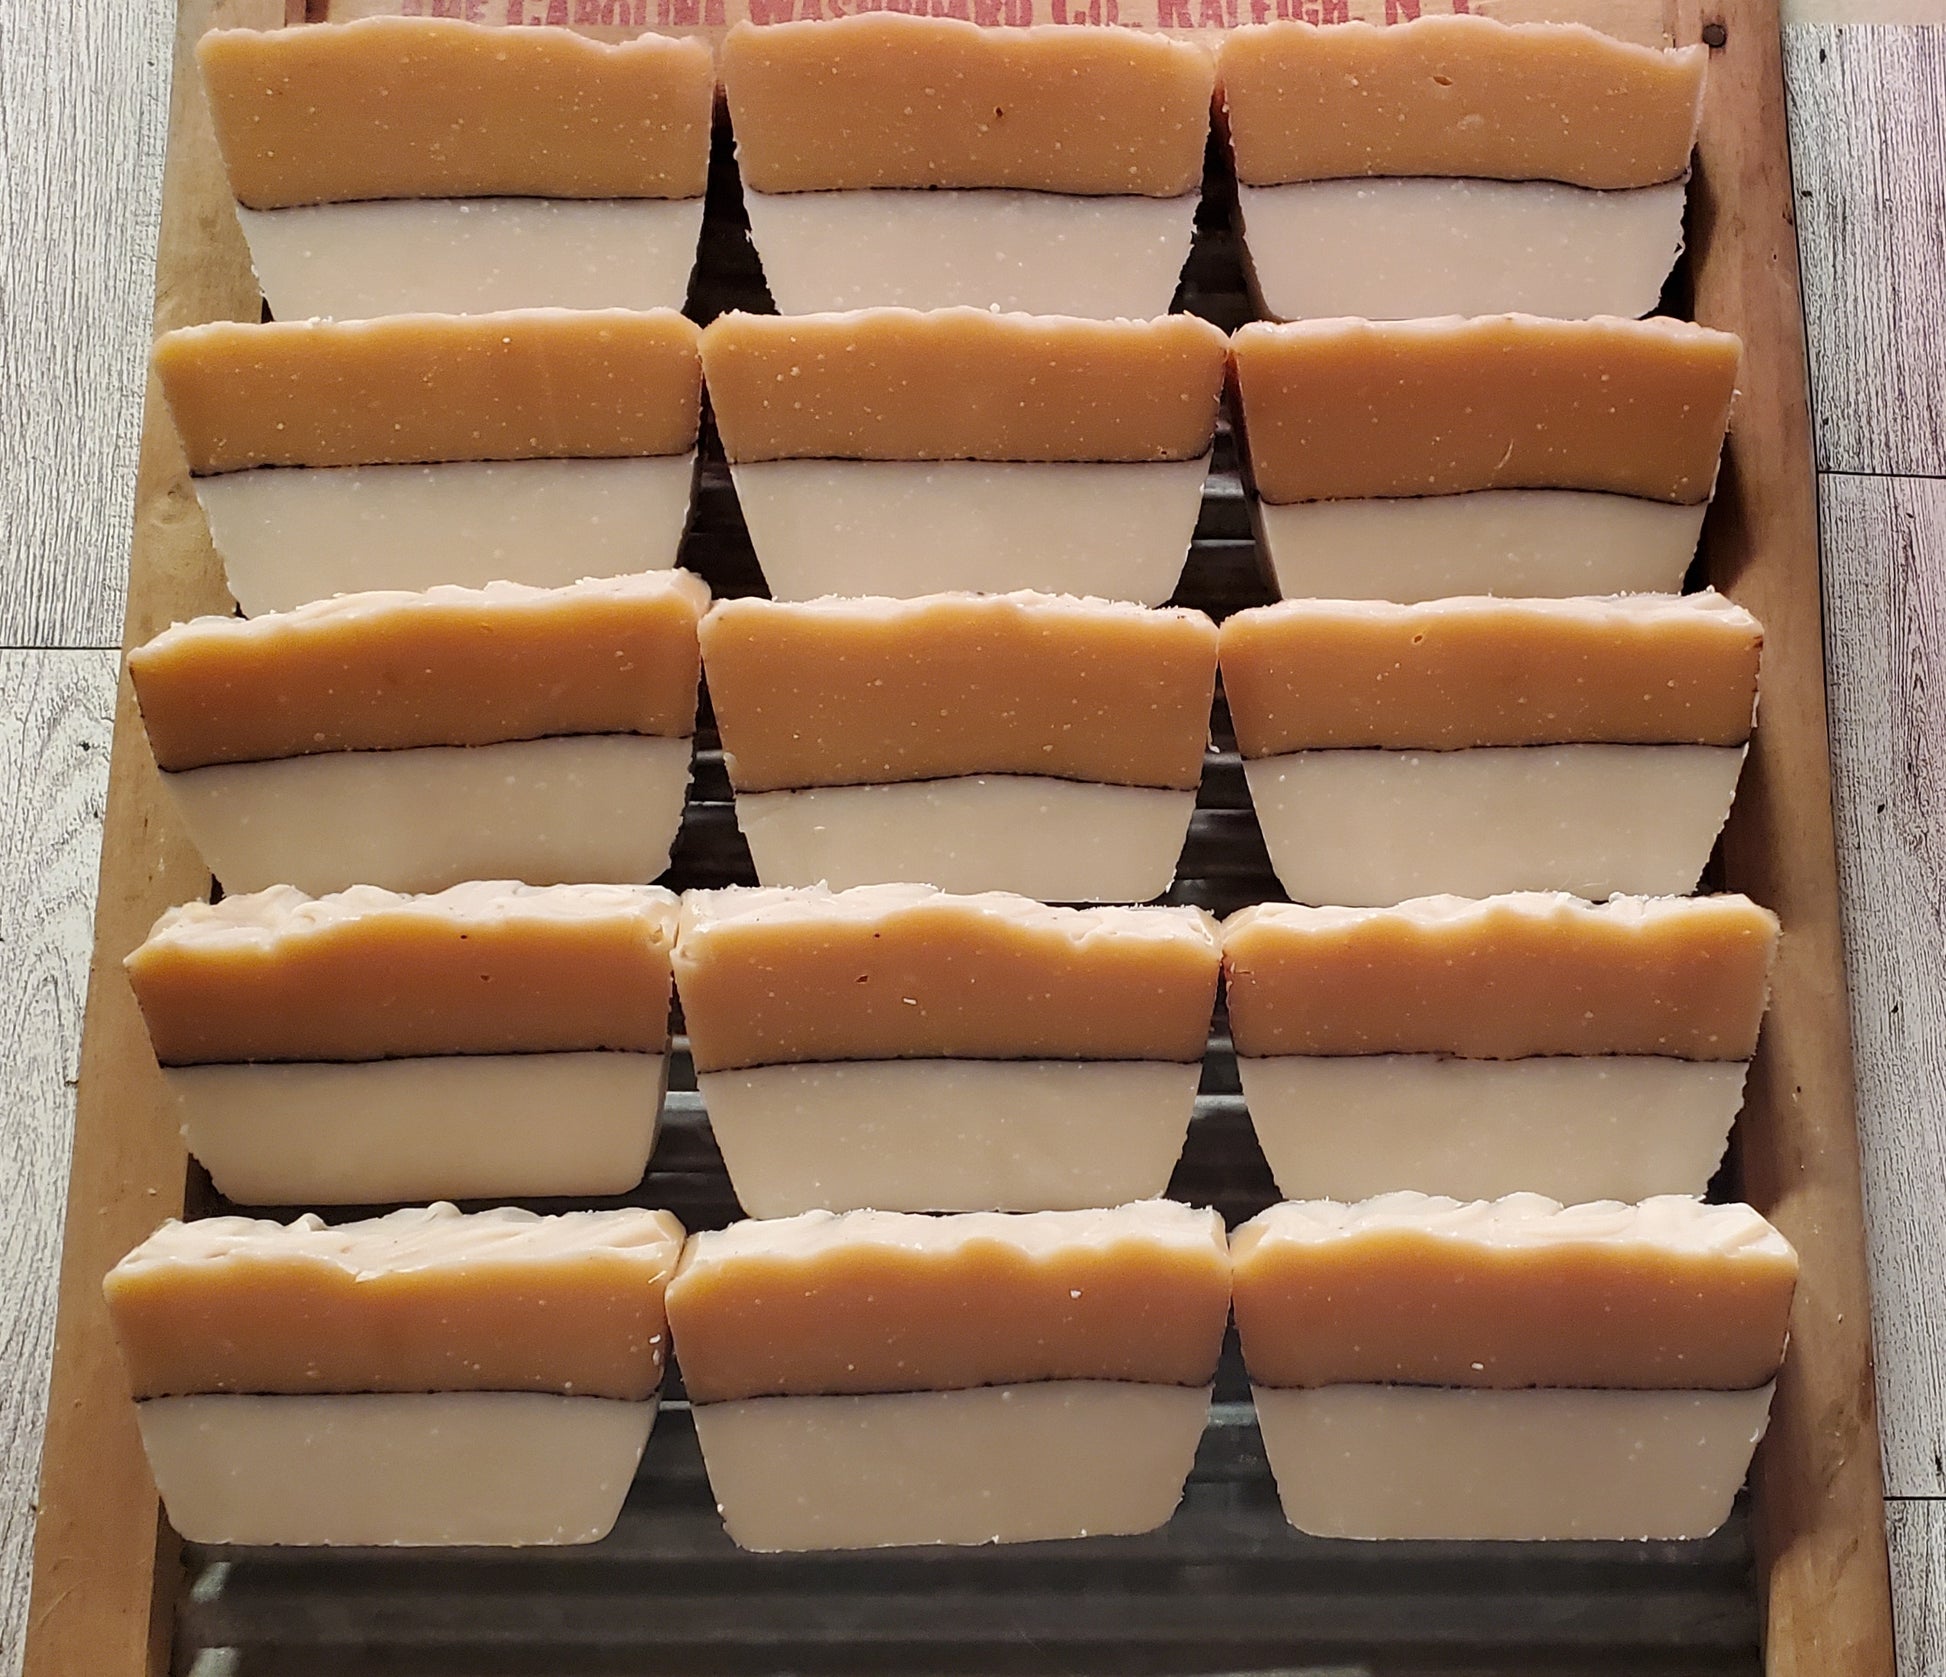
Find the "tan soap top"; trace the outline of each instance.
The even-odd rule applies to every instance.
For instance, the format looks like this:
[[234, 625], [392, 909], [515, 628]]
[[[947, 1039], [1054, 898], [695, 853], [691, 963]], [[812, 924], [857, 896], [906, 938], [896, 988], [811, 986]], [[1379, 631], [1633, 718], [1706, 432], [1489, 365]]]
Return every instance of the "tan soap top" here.
[[1690, 595], [1531, 600], [1465, 596], [1406, 605], [1379, 601], [1292, 600], [1240, 612], [1221, 631], [1222, 674], [1240, 749], [1245, 758], [1324, 748], [1448, 749], [1566, 743], [1653, 743], [1742, 744], [1752, 732], [1763, 634], [1757, 619], [1712, 590]]
[[961, 307], [928, 312], [891, 308], [787, 317], [726, 313], [702, 332], [701, 348], [715, 419], [732, 463], [788, 458], [1109, 462], [1177, 460], [1197, 458], [1211, 449], [1224, 373], [1226, 338], [1210, 323], [1182, 313], [1147, 322], [1006, 314]]
[[263, 209], [334, 201], [487, 196], [603, 199], [700, 197], [705, 189], [715, 83], [707, 45], [654, 34], [610, 45], [561, 29], [507, 29], [434, 18], [373, 18], [357, 22], [269, 30], [218, 30], [205, 35], [196, 49], [217, 138], [235, 195], [246, 206]]
[[1560, 321], [1512, 315], [1384, 322], [1338, 319], [1244, 326], [1232, 340], [1232, 370], [1240, 398], [1250, 472], [1261, 499], [1274, 503], [1369, 497], [1412, 497], [1487, 489], [1550, 488], [1606, 491], [1674, 503], [1701, 504], [1712, 492], [1741, 358], [1741, 342], [1734, 335], [1671, 319]]
[[1197, 1387], [1212, 1380], [1228, 1318], [1231, 1279], [1221, 1216], [1168, 1201], [1147, 1201], [1108, 1210], [927, 1216], [867, 1210], [745, 1222], [691, 1239], [668, 1293], [670, 1324], [688, 1397], [702, 1403], [775, 1395], [857, 1394], [959, 1389], [1056, 1380], [1108, 1380]]
[[165, 1065], [253, 1061], [363, 1061], [397, 1056], [612, 1050], [661, 1053], [667, 1048], [677, 904], [674, 894], [648, 886], [474, 882], [416, 897], [365, 885], [315, 899], [289, 885], [171, 909], [124, 962], [159, 1061]]
[[1686, 1196], [1659, 1196], [1632, 1206], [1609, 1201], [1568, 1207], [1534, 1193], [1472, 1203], [1399, 1191], [1353, 1205], [1305, 1201], [1275, 1206], [1237, 1230], [1233, 1245], [1235, 1317], [1252, 1381], [1273, 1388], [1369, 1382], [1487, 1388], [1751, 1389], [1771, 1380], [1783, 1359], [1798, 1261], [1788, 1241], [1747, 1205], [1710, 1205]]
[[511, 1208], [466, 1215], [442, 1203], [332, 1227], [310, 1214], [288, 1225], [237, 1217], [166, 1223], [110, 1271], [103, 1288], [132, 1392], [138, 1399], [196, 1393], [307, 1393], [531, 1391], [642, 1401], [658, 1391], [665, 1354], [664, 1290], [679, 1257], [684, 1230], [667, 1212], [636, 1209], [543, 1216]]
[[1219, 939], [1212, 917], [1195, 908], [1056, 908], [1010, 894], [951, 895], [927, 886], [895, 884], [845, 890], [750, 888], [688, 893], [683, 900], [675, 964], [692, 1054], [698, 1072], [782, 1063], [903, 1058], [1064, 1059], [1197, 1062], [1204, 1055], [1217, 978]]
[[1135, 30], [1044, 26], [992, 28], [961, 20], [884, 12], [823, 21], [733, 26], [724, 43], [721, 73], [745, 189], [774, 193], [867, 188], [1008, 188], [1083, 195], [1181, 196], [1200, 187], [1214, 76], [1214, 59], [1202, 47]]
[[442, 585], [423, 592], [381, 591], [343, 595], [251, 619], [210, 616], [175, 625], [129, 654], [129, 667], [155, 758], [167, 770], [340, 751], [483, 744], [563, 735], [612, 734], [686, 737], [694, 733], [698, 678], [698, 624], [710, 601], [705, 584], [687, 572], [670, 571], [580, 582], [551, 590], [501, 581], [477, 588]]
[[1702, 45], [1668, 51], [1630, 44], [1576, 23], [1502, 24], [1479, 15], [1426, 16], [1400, 25], [1278, 23], [1240, 28], [1226, 35], [1219, 51], [1221, 98], [1238, 179], [1253, 186], [1375, 175], [1557, 181], [1598, 189], [1637, 188], [1677, 179], [1687, 171], [1699, 121], [1708, 53]]
[[1518, 893], [1481, 899], [1437, 895], [1378, 910], [1269, 904], [1242, 909], [1223, 924], [1223, 963], [1231, 1031], [1240, 1056], [1442, 1054], [1478, 1059], [1510, 1059], [1541, 1055], [1654, 1055], [1696, 1060], [1746, 1060], [1755, 1052], [1779, 929], [1776, 917], [1741, 895], [1678, 898], [1617, 897], [1597, 905], [1563, 893]]
[[153, 361], [192, 472], [206, 474], [266, 466], [329, 466], [564, 458], [625, 458], [682, 454], [696, 446], [701, 392], [698, 329], [675, 311], [533, 309], [481, 315], [402, 315], [364, 321], [218, 322], [171, 331], [156, 343]]
[[1214, 624], [1199, 612], [1016, 591], [999, 595], [948, 593], [907, 599], [831, 598], [790, 604], [750, 598], [718, 602], [701, 625], [704, 664], [730, 778], [738, 791], [910, 781], [978, 773], [1032, 775], [1109, 784], [1187, 789], [1199, 784], [1214, 686], [1217, 636]]

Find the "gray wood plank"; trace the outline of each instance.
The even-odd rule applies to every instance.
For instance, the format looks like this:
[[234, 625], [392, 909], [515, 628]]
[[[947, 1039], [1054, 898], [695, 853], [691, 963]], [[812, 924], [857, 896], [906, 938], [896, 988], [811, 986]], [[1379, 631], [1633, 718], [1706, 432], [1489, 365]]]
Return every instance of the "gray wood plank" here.
[[1946, 31], [1924, 27], [1799, 26], [1785, 31], [1785, 56], [1819, 466], [1831, 471], [1946, 475]]
[[0, 646], [119, 646], [153, 284], [174, 7], [159, 0], [0, 6], [0, 369]]
[[1895, 1624], [1900, 1677], [1946, 1677], [1946, 1502], [1931, 1500], [1894, 1500], [1887, 1504], [1887, 1529], [1895, 1599]]
[[110, 651], [0, 652], [0, 961], [0, 1172], [7, 1208], [0, 1220], [0, 1314], [7, 1350], [0, 1358], [0, 1675], [16, 1670], [26, 1614], [32, 1524], [54, 1323], [57, 1274], [82, 1012], [90, 949], [118, 662]]

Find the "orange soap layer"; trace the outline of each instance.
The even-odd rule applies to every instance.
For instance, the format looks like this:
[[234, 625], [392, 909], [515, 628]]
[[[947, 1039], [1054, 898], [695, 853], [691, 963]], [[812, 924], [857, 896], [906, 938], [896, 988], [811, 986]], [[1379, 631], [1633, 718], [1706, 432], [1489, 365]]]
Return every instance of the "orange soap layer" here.
[[697, 706], [698, 623], [708, 604], [707, 588], [687, 572], [655, 572], [543, 590], [513, 583], [348, 595], [250, 619], [206, 617], [174, 626], [129, 654], [129, 667], [152, 749], [164, 770], [265, 760], [324, 752], [493, 743], [562, 735], [616, 733], [684, 737], [693, 733]]
[[170, 910], [125, 964], [159, 1061], [165, 1065], [254, 1061], [363, 1061], [395, 1056], [612, 1050], [663, 1053], [668, 1044], [676, 899], [653, 887], [590, 885], [541, 887], [494, 882], [463, 884], [431, 896], [404, 896], [364, 885], [316, 900], [289, 886]]
[[377, 18], [345, 24], [271, 30], [218, 30], [204, 36], [196, 52], [232, 190], [246, 207], [270, 208], [338, 201], [432, 197], [690, 198], [704, 193], [715, 83], [707, 45], [655, 35], [608, 45], [562, 29], [506, 29], [433, 18]]
[[1383, 1383], [1490, 1388], [1751, 1389], [1772, 1379], [1783, 1358], [1798, 1264], [1790, 1244], [1748, 1206], [1713, 1206], [1682, 1196], [1661, 1196], [1630, 1207], [1611, 1202], [1565, 1208], [1531, 1193], [1473, 1204], [1397, 1192], [1352, 1207], [1316, 1201], [1278, 1205], [1237, 1230], [1233, 1244], [1235, 1318], [1252, 1381], [1271, 1388]]
[[1181, 196], [1200, 187], [1214, 76], [1213, 59], [1201, 47], [1137, 31], [1050, 26], [996, 29], [948, 18], [879, 13], [815, 22], [734, 26], [723, 44], [722, 76], [745, 188], [770, 193], [867, 188], [1011, 188], [1083, 195]]
[[576, 311], [539, 309], [466, 316], [406, 315], [366, 321], [219, 322], [167, 332], [155, 345], [154, 364], [192, 472], [205, 474], [268, 466], [334, 466], [555, 458], [627, 458], [685, 453], [696, 445], [701, 393], [698, 328], [674, 311]]
[[539, 1391], [633, 1400], [650, 1398], [659, 1388], [667, 1338], [663, 1293], [679, 1256], [684, 1231], [666, 1211], [627, 1210], [544, 1217], [509, 1208], [465, 1216], [448, 1204], [331, 1228], [309, 1215], [287, 1225], [236, 1217], [167, 1224], [108, 1273], [104, 1293], [133, 1395], [139, 1399], [193, 1393], [301, 1393]]
[[791, 605], [750, 598], [720, 602], [703, 621], [701, 637], [707, 679], [732, 783], [740, 791], [897, 782], [980, 773], [1034, 775], [1120, 785], [1187, 789], [1199, 784], [1215, 675], [1216, 629], [1203, 614], [1025, 593], [998, 595], [942, 594], [907, 600], [837, 598]]
[[1212, 324], [1180, 313], [1153, 321], [1091, 321], [956, 308], [927, 312], [881, 307], [852, 313], [783, 317], [727, 313], [703, 331], [701, 346], [713, 410], [729, 460], [740, 463], [785, 458], [1026, 461], [1146, 461], [1196, 459], [1211, 448], [1224, 374], [1225, 338]]
[[1229, 1262], [1221, 1217], [1167, 1201], [1149, 1201], [1113, 1210], [929, 1217], [876, 1211], [816, 1212], [774, 1222], [748, 1222], [692, 1239], [668, 1294], [670, 1325], [689, 1398], [702, 1403], [775, 1395], [853, 1394], [956, 1389], [1051, 1380], [1112, 1380], [1199, 1387], [1212, 1379], [1228, 1318]]
[[1476, 901], [1440, 896], [1372, 910], [1263, 905], [1244, 909], [1225, 922], [1223, 963], [1231, 1033], [1241, 1056], [1447, 1054], [1477, 1059], [1510, 1059], [1539, 1055], [1656, 1055], [1698, 1060], [1744, 1060], [1754, 1054], [1779, 929], [1776, 917], [1740, 895], [1671, 899], [1619, 898], [1597, 905], [1563, 894], [1522, 893]]
[[890, 885], [844, 891], [739, 889], [691, 893], [684, 899], [675, 964], [692, 1054], [698, 1071], [787, 1063], [911, 1057], [1200, 1061], [1205, 1050], [1219, 959], [1214, 922], [1197, 909], [1055, 908], [1001, 893], [955, 897], [924, 886]]
[[1736, 745], [1749, 739], [1756, 705], [1763, 630], [1754, 618], [1712, 591], [1693, 595], [1557, 600], [1462, 598], [1401, 605], [1386, 602], [1294, 600], [1240, 612], [1221, 631], [1222, 674], [1241, 752], [1246, 758], [1325, 748], [1447, 749], [1565, 743], [1685, 743]]
[[1259, 496], [1271, 503], [1370, 497], [1415, 497], [1486, 489], [1553, 488], [1604, 491], [1681, 504], [1699, 504], [1711, 495], [1740, 363], [1742, 343], [1733, 335], [1670, 319], [1557, 321], [1517, 315], [1383, 322], [1338, 319], [1244, 326], [1231, 342], [1232, 374], [1240, 399], [1250, 473]]
[[1673, 180], [1687, 172], [1700, 114], [1708, 52], [1701, 45], [1668, 52], [1622, 42], [1577, 23], [1502, 24], [1479, 15], [1428, 16], [1402, 25], [1276, 23], [1227, 34], [1219, 51], [1220, 95], [1238, 178], [1252, 186], [1367, 176], [1461, 177], [1555, 181], [1599, 189], [1636, 188]]

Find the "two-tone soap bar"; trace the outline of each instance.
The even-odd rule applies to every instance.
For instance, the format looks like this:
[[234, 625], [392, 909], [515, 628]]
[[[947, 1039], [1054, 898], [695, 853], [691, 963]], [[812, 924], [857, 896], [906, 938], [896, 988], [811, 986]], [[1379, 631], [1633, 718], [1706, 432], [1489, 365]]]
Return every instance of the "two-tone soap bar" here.
[[534, 309], [468, 316], [416, 314], [371, 321], [219, 322], [164, 334], [153, 360], [231, 591], [248, 616], [356, 591], [513, 581], [545, 586], [673, 566], [689, 513], [702, 399], [696, 326], [672, 311]]
[[930, 312], [887, 308], [789, 318], [728, 313], [703, 331], [701, 349], [715, 418], [750, 535], [774, 598], [797, 601], [832, 594], [908, 597], [958, 589], [986, 592], [1032, 589], [1160, 604], [1173, 593], [1184, 567], [1210, 461], [1224, 376], [1226, 338], [1195, 317], [1100, 321], [955, 308]]
[[355, 319], [422, 312], [465, 314], [534, 307], [679, 309], [685, 300], [701, 229], [716, 78], [706, 44], [652, 33], [610, 44], [564, 29], [503, 29], [436, 17], [387, 18], [272, 30], [212, 30], [196, 53], [211, 117], [260, 285], [274, 317]]
[[1651, 314], [1682, 246], [1686, 183], [1701, 111], [1708, 50], [1698, 45], [1671, 51], [1628, 43], [1575, 23], [1504, 24], [1479, 15], [1421, 17], [1398, 25], [1275, 23], [1230, 31], [1219, 50], [1219, 105], [1236, 175], [1247, 270], [1262, 311], [1274, 319], [1357, 317], [1378, 320], [1515, 312], [1564, 318]]
[[1712, 590], [1690, 595], [1558, 600], [1445, 599], [1407, 606], [1375, 601], [1293, 600], [1236, 614], [1221, 629], [1222, 675], [1252, 800], [1278, 877], [1294, 901], [1375, 908], [1442, 893], [1476, 898], [1512, 891], [1563, 891], [1584, 897], [1685, 895], [1694, 890], [1730, 806], [1755, 718], [1763, 630], [1754, 617]]
[[333, 1227], [310, 1215], [286, 1225], [234, 1216], [165, 1224], [110, 1271], [103, 1288], [152, 1471], [171, 1525], [192, 1543], [269, 1545], [545, 1545], [595, 1542], [612, 1528], [655, 1419], [667, 1342], [664, 1290], [680, 1256], [684, 1230], [667, 1212], [634, 1209], [543, 1217], [512, 1208], [465, 1215], [442, 1203]]
[[1009, 895], [950, 896], [925, 886], [879, 885], [845, 891], [737, 889], [686, 895], [674, 961], [698, 1086], [739, 1202], [755, 1217], [782, 1217], [808, 1210], [1031, 1211], [1113, 1206], [1162, 1194], [1181, 1152], [1195, 1101], [1216, 987], [1219, 954], [1215, 922], [1196, 908], [1054, 908]]
[[1531, 1193], [1471, 1204], [1401, 1191], [1356, 1204], [1282, 1203], [1237, 1230], [1233, 1243], [1235, 1316], [1267, 1453], [1290, 1522], [1311, 1535], [1342, 1538], [1496, 1540], [1701, 1538], [1724, 1522], [1767, 1423], [1775, 1376], [1784, 1355], [1798, 1264], [1792, 1246], [1753, 1209], [1680, 1196], [1567, 1206]]
[[1154, 33], [1048, 26], [996, 29], [955, 18], [883, 12], [822, 21], [733, 26], [723, 44], [721, 69], [753, 240], [778, 309], [786, 316], [893, 304], [923, 309], [957, 306], [1110, 319], [1147, 319], [1167, 313], [1189, 250], [1202, 179], [1214, 68], [1204, 48]]
[[361, 884], [425, 893], [473, 879], [533, 883], [647, 883], [666, 869], [687, 794], [697, 707], [698, 623], [709, 603], [707, 588], [688, 572], [666, 571], [538, 589], [512, 583], [354, 594], [259, 618], [206, 617], [173, 626], [128, 655], [146, 734], [170, 794], [205, 862], [228, 891], [252, 892], [283, 883], [317, 895]]
[[170, 910], [125, 964], [189, 1148], [228, 1200], [248, 1205], [317, 1205], [625, 1193], [642, 1179], [653, 1149], [666, 1079], [677, 899], [654, 886], [531, 886], [489, 881], [413, 898], [365, 886], [315, 900], [288, 886]]
[[1779, 928], [1775, 916], [1739, 895], [1588, 902], [1566, 895], [1529, 893], [1475, 900], [1434, 896], [1374, 910], [1267, 904], [1243, 909], [1224, 924], [1225, 992], [1242, 1089], [1256, 1134], [1286, 1199], [1355, 1201], [1397, 1188], [1472, 1200], [1531, 1190], [1568, 1203], [1703, 1193], [1721, 1163], [1763, 1017]]
[[1229, 1310], [1229, 1255], [1221, 1216], [1164, 1200], [1107, 1210], [924, 1217], [872, 1210], [743, 1223], [692, 1238], [668, 1293], [669, 1322], [712, 1488], [731, 1538], [746, 1549], [781, 1551], [1009, 1542], [1139, 1533], [1161, 1526], [1177, 1507], [1201, 1437]]
[[918, 883], [960, 893], [1006, 891], [1050, 902], [1150, 902], [1168, 889], [1189, 827], [1208, 737], [1218, 631], [1198, 612], [1026, 593], [943, 594], [912, 600], [838, 598], [791, 604], [749, 598], [718, 602], [700, 627], [705, 670], [741, 828], [762, 885]]
[[1557, 597], [1680, 590], [1714, 486], [1742, 355], [1736, 336], [1672, 319], [1562, 321], [1505, 315], [1384, 322], [1340, 319], [1244, 326], [1232, 340], [1231, 361], [1260, 538], [1273, 587], [1281, 596], [1416, 601], [1472, 594]]

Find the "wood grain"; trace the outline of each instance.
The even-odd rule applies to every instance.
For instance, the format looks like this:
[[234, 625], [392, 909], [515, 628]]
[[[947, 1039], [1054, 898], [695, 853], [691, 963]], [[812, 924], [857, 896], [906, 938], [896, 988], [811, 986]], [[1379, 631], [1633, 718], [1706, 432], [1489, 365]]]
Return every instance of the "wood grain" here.
[[1940, 1253], [1946, 1246], [1946, 483], [1829, 476], [1821, 486], [1825, 547], [1826, 635], [1841, 873], [1851, 913], [1847, 939], [1872, 1248], [1887, 1491], [1896, 1496], [1946, 1495], [1946, 1300], [1940, 1289]]
[[1936, 28], [1818, 27], [1788, 30], [1786, 52], [1805, 304], [1815, 385], [1819, 466], [1833, 471], [1946, 475], [1946, 33]]
[[0, 270], [7, 284], [0, 319], [0, 601], [0, 646], [111, 647], [119, 644], [156, 236], [168, 82], [157, 70], [169, 40], [169, 9], [162, 4], [0, 5]]
[[1898, 1597], [1898, 1660], [1901, 1677], [1939, 1677], [1946, 1672], [1946, 1501], [1896, 1500], [1887, 1504], [1887, 1520], [1894, 1579]]

